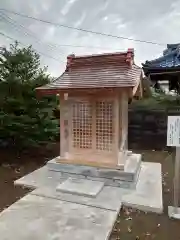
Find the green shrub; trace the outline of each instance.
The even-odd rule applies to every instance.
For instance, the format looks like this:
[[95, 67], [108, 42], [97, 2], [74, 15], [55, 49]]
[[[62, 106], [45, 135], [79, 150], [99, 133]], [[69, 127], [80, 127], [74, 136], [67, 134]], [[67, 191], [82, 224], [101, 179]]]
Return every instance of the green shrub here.
[[53, 110], [56, 106], [56, 97], [49, 97], [37, 98], [35, 88], [50, 82], [50, 78], [46, 73], [45, 68], [40, 68], [40, 57], [31, 47], [25, 48], [20, 48], [16, 42], [14, 45], [10, 45], [10, 50], [3, 48], [0, 49], [0, 145], [13, 145], [19, 147], [36, 146], [42, 143], [55, 140], [54, 139], [59, 135], [58, 122], [53, 115]]
[[141, 100], [133, 101], [130, 107], [134, 108], [138, 108], [155, 109], [163, 109], [176, 108], [180, 108], [180, 96], [167, 95], [162, 93], [159, 94], [155, 93], [151, 97], [142, 99]]

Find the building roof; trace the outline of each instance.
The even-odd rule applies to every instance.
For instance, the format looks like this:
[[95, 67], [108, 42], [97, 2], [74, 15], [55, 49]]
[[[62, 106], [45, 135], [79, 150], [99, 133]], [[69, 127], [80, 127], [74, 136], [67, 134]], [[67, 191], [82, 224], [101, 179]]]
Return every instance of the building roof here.
[[134, 64], [134, 53], [133, 49], [130, 49], [126, 52], [115, 53], [107, 54], [93, 55], [83, 56], [79, 56], [71, 55], [67, 57], [67, 64], [65, 72], [53, 82], [49, 84], [39, 88], [36, 90], [51, 90], [56, 89], [60, 90], [75, 89], [87, 89], [98, 88], [133, 87], [137, 85], [140, 80], [142, 69]]
[[167, 44], [167, 48], [163, 51], [163, 55], [160, 57], [156, 59], [151, 61], [147, 61], [143, 64], [142, 64], [144, 72], [146, 76], [150, 74], [151, 73], [160, 72], [171, 71], [175, 70], [180, 69], [180, 44]]

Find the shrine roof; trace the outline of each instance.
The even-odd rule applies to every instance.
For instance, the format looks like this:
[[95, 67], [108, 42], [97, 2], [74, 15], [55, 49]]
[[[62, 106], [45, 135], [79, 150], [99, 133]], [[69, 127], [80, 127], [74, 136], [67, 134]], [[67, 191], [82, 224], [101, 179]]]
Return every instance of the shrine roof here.
[[146, 75], [150, 74], [152, 72], [173, 71], [172, 70], [180, 69], [180, 44], [167, 44], [167, 48], [163, 51], [163, 55], [160, 57], [151, 61], [146, 61], [143, 65], [142, 63], [143, 69]]
[[36, 89], [39, 90], [46, 90], [56, 89], [60, 90], [69, 89], [88, 89], [97, 88], [132, 87], [136, 86], [140, 79], [142, 72], [141, 68], [134, 64], [134, 50], [129, 48], [127, 52], [112, 53], [96, 55], [81, 56], [69, 55], [67, 58], [67, 64], [65, 72], [53, 82], [49, 84]]

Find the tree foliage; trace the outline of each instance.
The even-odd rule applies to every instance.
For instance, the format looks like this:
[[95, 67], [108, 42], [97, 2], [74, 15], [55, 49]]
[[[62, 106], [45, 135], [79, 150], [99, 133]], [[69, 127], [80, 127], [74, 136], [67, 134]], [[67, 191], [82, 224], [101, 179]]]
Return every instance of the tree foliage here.
[[20, 147], [36, 145], [55, 139], [59, 132], [57, 120], [53, 116], [53, 110], [56, 105], [56, 97], [49, 97], [37, 98], [35, 88], [50, 82], [50, 77], [46, 73], [46, 69], [40, 67], [40, 56], [33, 50], [31, 46], [26, 48], [20, 48], [17, 43], [10, 45], [10, 49], [4, 48], [0, 48], [0, 145], [8, 144]]

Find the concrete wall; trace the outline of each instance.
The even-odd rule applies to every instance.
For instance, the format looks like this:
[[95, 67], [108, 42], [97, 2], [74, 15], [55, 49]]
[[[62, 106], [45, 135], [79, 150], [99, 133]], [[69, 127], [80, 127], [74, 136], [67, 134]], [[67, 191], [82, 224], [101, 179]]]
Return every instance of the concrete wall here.
[[168, 115], [180, 115], [180, 109], [158, 110], [154, 110], [134, 109], [130, 109], [129, 112], [129, 129], [128, 133], [129, 133], [128, 139], [129, 143], [129, 148], [140, 149], [152, 149], [159, 150], [167, 148], [166, 145], [167, 123], [167, 119]]

